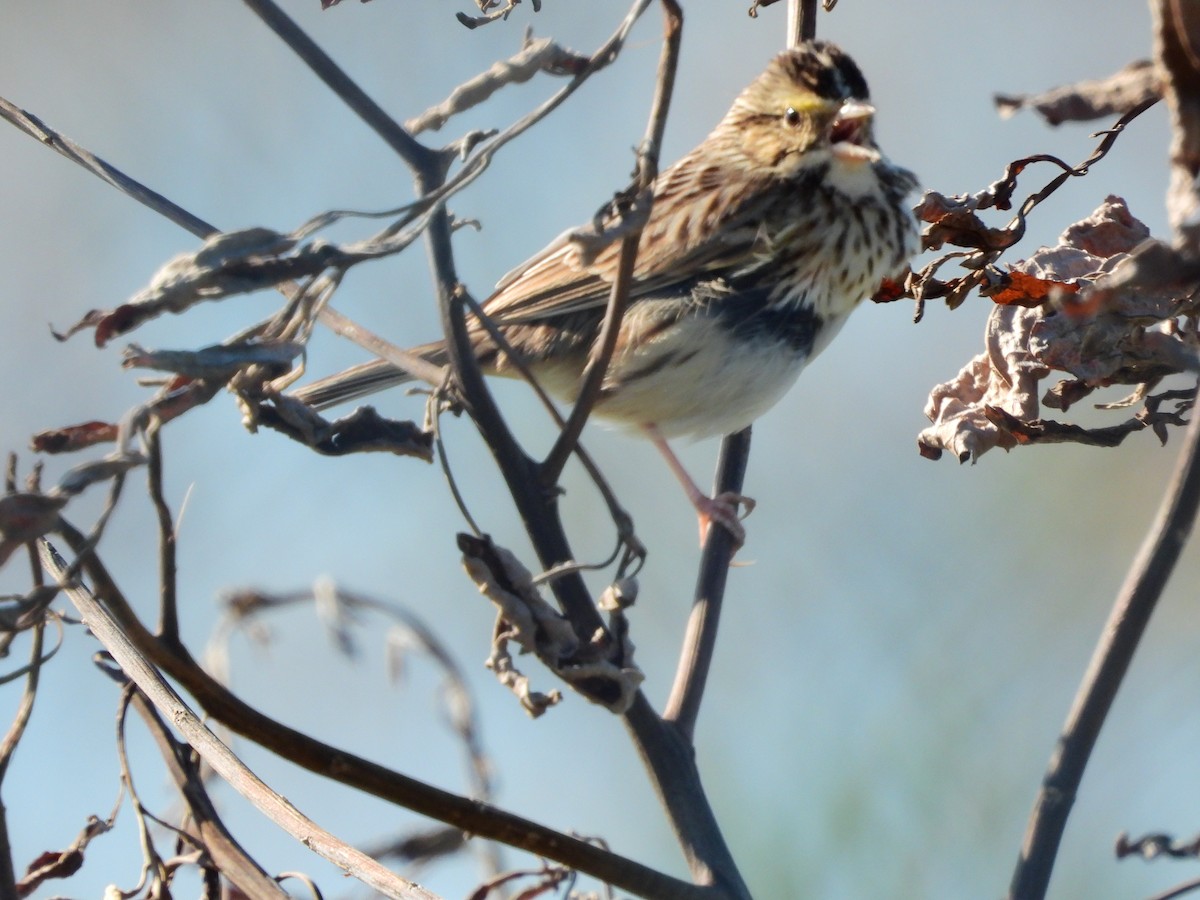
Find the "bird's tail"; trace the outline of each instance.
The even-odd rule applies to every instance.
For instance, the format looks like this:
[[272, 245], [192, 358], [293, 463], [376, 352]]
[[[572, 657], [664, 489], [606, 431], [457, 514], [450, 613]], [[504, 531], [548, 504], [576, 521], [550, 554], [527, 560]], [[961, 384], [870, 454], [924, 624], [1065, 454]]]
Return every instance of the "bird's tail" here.
[[[389, 388], [416, 380], [413, 374], [386, 360], [374, 359], [310, 383], [291, 392], [292, 396], [318, 409], [324, 409], [341, 403], [359, 399]], [[447, 362], [444, 347], [441, 343], [433, 343], [412, 349], [410, 353], [435, 365], [443, 365]]]

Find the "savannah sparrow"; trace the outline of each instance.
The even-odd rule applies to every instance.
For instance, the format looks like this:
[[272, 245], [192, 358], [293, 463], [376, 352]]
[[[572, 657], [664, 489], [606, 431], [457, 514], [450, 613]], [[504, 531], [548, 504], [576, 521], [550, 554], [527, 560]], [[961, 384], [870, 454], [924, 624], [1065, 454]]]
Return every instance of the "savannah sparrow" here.
[[[808, 361], [827, 344], [860, 301], [901, 270], [918, 247], [918, 231], [906, 198], [918, 185], [913, 174], [888, 162], [874, 143], [867, 85], [856, 63], [831, 43], [811, 42], [782, 53], [741, 94], [707, 139], [656, 178], [651, 215], [642, 233], [628, 306], [595, 413], [642, 430], [662, 450], [700, 515], [702, 537], [708, 521], [720, 521], [740, 540], [739, 497], [710, 498], [689, 478], [665, 442], [668, 437], [724, 435], [744, 428], [778, 401]], [[572, 242], [560, 238], [501, 281], [483, 308], [544, 387], [569, 400], [576, 396], [580, 375], [599, 331], [617, 262], [618, 247], [613, 244], [586, 263]], [[299, 398], [323, 407], [410, 380], [405, 372], [379, 359], [299, 389]], [[478, 360], [487, 373], [514, 376], [519, 371], [477, 322], [470, 329]], [[414, 351], [439, 365], [447, 360], [443, 343], [430, 343]]]

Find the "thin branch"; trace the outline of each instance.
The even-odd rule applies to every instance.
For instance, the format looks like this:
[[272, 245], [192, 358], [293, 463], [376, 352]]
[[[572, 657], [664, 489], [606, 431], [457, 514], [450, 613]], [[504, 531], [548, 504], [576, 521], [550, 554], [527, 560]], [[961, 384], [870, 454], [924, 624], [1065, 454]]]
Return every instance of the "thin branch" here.
[[[426, 236], [429, 257], [448, 356], [461, 392], [462, 403], [484, 439], [505, 481], [543, 568], [549, 569], [572, 560], [573, 556], [557, 511], [557, 497], [542, 484], [536, 464], [523, 450], [508, 426], [486, 384], [472, 345], [465, 314], [465, 289], [458, 280], [450, 237], [452, 224], [443, 206], [434, 210]], [[578, 572], [569, 572], [552, 583], [555, 594], [584, 644], [589, 635], [603, 632], [604, 624]], [[418, 174], [418, 191], [424, 195], [437, 190], [440, 184]]]
[[389, 115], [370, 97], [289, 17], [271, 0], [244, 0], [247, 6], [354, 112], [386, 142], [406, 163], [413, 171], [424, 171], [445, 166], [440, 154], [427, 148], [412, 137], [407, 130]]
[[1008, 896], [1013, 900], [1039, 900], [1045, 895], [1061, 838], [1090, 754], [1145, 629], [1193, 527], [1200, 504], [1200, 415], [1193, 415], [1185, 434], [1183, 449], [1158, 514], [1121, 589], [1052, 756], [1034, 806]]
[[487, 71], [456, 87], [447, 99], [404, 123], [409, 132], [415, 135], [427, 130], [439, 130], [454, 116], [483, 103], [505, 86], [528, 81], [541, 71], [556, 75], [577, 74], [589, 65], [589, 59], [567, 50], [547, 38], [533, 39], [527, 35], [526, 40], [520, 51], [508, 59], [494, 63]]
[[[0, 786], [2, 784], [12, 758], [31, 717], [38, 687], [41, 664], [45, 625], [40, 623], [33, 627], [31, 652], [24, 690], [13, 721], [0, 744]], [[4, 805], [0, 802], [0, 897], [17, 897], [15, 871], [12, 858], [12, 850], [8, 835], [7, 812]], [[41, 582], [40, 574], [36, 581]]]
[[1192, 879], [1151, 897], [1147, 900], [1174, 900], [1196, 890], [1200, 890], [1200, 879]]
[[230, 785], [282, 828], [308, 847], [384, 895], [402, 900], [438, 900], [435, 895], [403, 879], [318, 826], [253, 774], [199, 719], [131, 640], [125, 630], [89, 591], [70, 577], [66, 563], [43, 541], [39, 546], [42, 564], [59, 582], [92, 631], [126, 673], [161, 713], [167, 716], [188, 742]]
[[180, 641], [177, 604], [177, 562], [175, 524], [163, 491], [163, 466], [161, 440], [161, 425], [157, 422], [152, 422], [145, 432], [147, 452], [147, 471], [150, 497], [157, 516], [159, 533], [159, 603], [160, 607], [159, 634], [168, 644], [178, 645]]
[[[184, 800], [192, 823], [187, 829], [190, 837], [203, 849], [222, 876], [249, 896], [287, 898], [288, 894], [264, 871], [227, 830], [209, 796], [191, 753], [191, 747], [176, 740], [155, 708], [141, 691], [134, 689], [129, 702], [142, 719], [157, 745], [168, 772]], [[131, 685], [121, 674], [121, 679]]]
[[[730, 563], [736, 549], [732, 534], [725, 528], [710, 529], [704, 549], [695, 594], [673, 687], [664, 709], [663, 718], [674, 724], [688, 739], [692, 739], [715, 647], [716, 637]], [[749, 456], [751, 429], [747, 428], [724, 439], [718, 461], [714, 495], [741, 492]]]
[[637, 176], [631, 189], [634, 227], [623, 237], [615, 274], [601, 330], [581, 377], [581, 386], [573, 408], [553, 447], [541, 467], [541, 477], [547, 485], [556, 483], [598, 399], [617, 341], [629, 294], [642, 231], [653, 206], [652, 187], [657, 175], [659, 155], [674, 88], [683, 24], [682, 11], [673, 0], [664, 0], [664, 40], [660, 55], [654, 98], [639, 158]]
[[722, 893], [701, 888], [557, 831], [471, 799], [435, 788], [318, 740], [278, 722], [245, 703], [198, 665], [183, 648], [168, 648], [143, 626], [97, 555], [89, 549], [82, 534], [64, 521], [58, 530], [74, 552], [87, 554], [78, 562], [104, 606], [139, 652], [187, 690], [213, 719], [274, 754], [316, 774], [461, 829], [476, 836], [492, 839], [551, 859], [650, 900], [726, 900]]
[[128, 196], [151, 209], [195, 235], [203, 238], [215, 233], [216, 228], [173, 203], [161, 195], [129, 177], [102, 159], [47, 126], [36, 116], [0, 97], [0, 118], [11, 123], [19, 129], [82, 167]]
[[787, 34], [789, 47], [794, 47], [805, 41], [810, 41], [816, 38], [817, 12], [818, 0], [788, 0]]

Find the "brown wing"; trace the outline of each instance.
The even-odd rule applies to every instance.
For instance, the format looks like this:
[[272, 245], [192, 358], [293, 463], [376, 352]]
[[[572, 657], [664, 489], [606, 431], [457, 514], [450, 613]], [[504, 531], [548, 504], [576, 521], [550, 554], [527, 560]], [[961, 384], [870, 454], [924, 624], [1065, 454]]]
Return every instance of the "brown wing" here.
[[[653, 207], [642, 235], [630, 300], [650, 294], [668, 285], [682, 282], [706, 271], [715, 271], [748, 259], [753, 254], [763, 209], [775, 198], [766, 185], [749, 183], [743, 171], [733, 175], [711, 161], [712, 153], [705, 143], [660, 175], [656, 181]], [[502, 279], [484, 307], [498, 323], [528, 322], [570, 315], [606, 305], [619, 254], [619, 242], [604, 248], [590, 265], [581, 265], [577, 251], [565, 233], [534, 257]]]

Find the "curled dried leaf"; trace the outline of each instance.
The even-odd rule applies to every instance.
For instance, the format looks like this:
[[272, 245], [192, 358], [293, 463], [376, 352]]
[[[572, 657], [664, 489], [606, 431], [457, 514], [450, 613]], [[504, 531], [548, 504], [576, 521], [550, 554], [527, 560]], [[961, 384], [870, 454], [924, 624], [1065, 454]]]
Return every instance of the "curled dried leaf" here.
[[0, 565], [4, 564], [14, 551], [24, 544], [41, 537], [56, 528], [59, 513], [66, 504], [68, 498], [60, 494], [48, 494], [25, 492], [18, 492], [0, 496]]
[[[1196, 354], [1175, 325], [1176, 318], [1188, 312], [1174, 282], [1167, 286], [1143, 285], [1121, 274], [1149, 235], [1148, 229], [1132, 216], [1123, 200], [1110, 196], [1093, 214], [1066, 229], [1055, 246], [1040, 249], [1028, 259], [1013, 265], [998, 287], [984, 288], [1009, 305], [996, 307], [990, 314], [985, 334], [985, 351], [967, 364], [955, 379], [932, 389], [925, 411], [932, 423], [917, 438], [922, 455], [935, 459], [946, 449], [961, 461], [973, 460], [992, 447], [1008, 448], [1026, 443], [1068, 440], [1109, 447], [1132, 431], [1144, 428], [1150, 419], [1116, 427], [1120, 434], [1039, 420], [1040, 381], [1055, 369], [1072, 376], [1047, 394], [1047, 405], [1065, 409], [1098, 387], [1116, 384], [1153, 385], [1167, 375], [1196, 368]], [[1170, 421], [1157, 417], [1156, 427]]]
[[516, 693], [529, 713], [539, 715], [545, 708], [533, 702], [527, 679], [513, 668], [506, 645], [513, 640], [524, 650], [535, 652], [540, 660], [580, 694], [618, 714], [629, 708], [644, 677], [632, 662], [633, 646], [628, 636], [622, 608], [610, 610], [611, 634], [602, 629], [586, 641], [578, 640], [569, 621], [543, 599], [530, 573], [513, 554], [484, 537], [461, 534], [457, 537], [465, 568], [482, 593], [497, 606], [499, 614], [489, 666]]
[[1162, 74], [1151, 60], [1141, 60], [1131, 63], [1107, 78], [1080, 82], [1037, 94], [996, 95], [994, 101], [1002, 116], [1010, 116], [1023, 109], [1031, 108], [1044, 117], [1050, 125], [1057, 125], [1067, 121], [1087, 121], [1114, 114], [1124, 113], [1151, 99], [1163, 96]]

